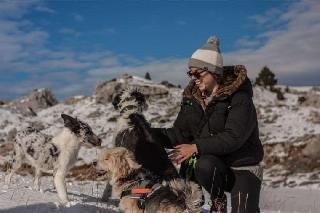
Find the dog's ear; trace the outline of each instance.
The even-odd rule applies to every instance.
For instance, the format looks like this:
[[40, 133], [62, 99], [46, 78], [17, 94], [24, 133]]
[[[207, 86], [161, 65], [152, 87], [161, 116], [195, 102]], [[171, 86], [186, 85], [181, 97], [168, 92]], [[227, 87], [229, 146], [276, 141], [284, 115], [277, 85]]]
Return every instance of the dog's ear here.
[[76, 119], [70, 116], [65, 114], [61, 114], [61, 116], [64, 121], [64, 126], [68, 128], [73, 132], [76, 133], [78, 132], [80, 128], [79, 121]]
[[113, 105], [115, 110], [117, 110], [121, 107], [119, 105], [121, 98], [122, 92], [121, 92], [117, 94], [113, 97], [112, 102]]

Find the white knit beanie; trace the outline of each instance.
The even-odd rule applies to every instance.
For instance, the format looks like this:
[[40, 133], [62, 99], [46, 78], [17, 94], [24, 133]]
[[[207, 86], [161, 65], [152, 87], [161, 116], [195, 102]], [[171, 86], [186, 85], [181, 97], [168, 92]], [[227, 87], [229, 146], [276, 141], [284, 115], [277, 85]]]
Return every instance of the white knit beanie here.
[[209, 71], [213, 73], [222, 75], [223, 73], [223, 60], [219, 47], [219, 40], [216, 36], [211, 36], [207, 41], [207, 43], [202, 47], [194, 52], [188, 62], [188, 67], [196, 67], [204, 69]]

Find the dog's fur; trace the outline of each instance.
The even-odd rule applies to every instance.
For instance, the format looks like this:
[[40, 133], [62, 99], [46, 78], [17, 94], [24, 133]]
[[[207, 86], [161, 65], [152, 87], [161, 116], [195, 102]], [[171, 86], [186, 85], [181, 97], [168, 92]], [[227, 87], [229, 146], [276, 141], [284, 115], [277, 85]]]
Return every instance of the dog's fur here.
[[[192, 182], [186, 182], [181, 179], [173, 179], [166, 184], [163, 184], [148, 197], [145, 201], [145, 209], [140, 209], [136, 200], [125, 196], [120, 199], [120, 206], [125, 212], [136, 213], [144, 212], [153, 213], [191, 213], [200, 212], [200, 207], [202, 200], [202, 190], [198, 185]], [[135, 160], [132, 152], [122, 147], [118, 147], [110, 149], [105, 149], [100, 153], [97, 167], [105, 171], [111, 175], [112, 192], [113, 196], [120, 197], [122, 191], [127, 189], [134, 181], [140, 181], [140, 177], [148, 177], [148, 175]]]
[[65, 182], [65, 177], [70, 168], [75, 164], [79, 150], [81, 145], [100, 146], [101, 144], [101, 139], [95, 135], [89, 125], [77, 119], [67, 115], [63, 114], [61, 116], [64, 121], [64, 127], [60, 134], [54, 137], [46, 135], [30, 127], [22, 131], [17, 133], [14, 142], [14, 149], [11, 169], [5, 178], [5, 183], [9, 186], [12, 176], [19, 168], [25, 162], [31, 165], [35, 170], [35, 174], [33, 184], [33, 190], [40, 190], [40, 179], [42, 171], [50, 173], [53, 169], [54, 182], [59, 198], [62, 203], [67, 203], [68, 199]]
[[113, 106], [120, 111], [120, 116], [117, 122], [117, 129], [116, 129], [113, 141], [116, 147], [124, 147], [132, 151], [137, 162], [144, 168], [159, 176], [164, 180], [168, 180], [179, 177], [178, 173], [169, 158], [164, 148], [160, 145], [156, 143], [152, 135], [150, 125], [146, 120], [142, 113], [148, 108], [145, 97], [142, 93], [135, 89], [128, 89], [113, 98]]

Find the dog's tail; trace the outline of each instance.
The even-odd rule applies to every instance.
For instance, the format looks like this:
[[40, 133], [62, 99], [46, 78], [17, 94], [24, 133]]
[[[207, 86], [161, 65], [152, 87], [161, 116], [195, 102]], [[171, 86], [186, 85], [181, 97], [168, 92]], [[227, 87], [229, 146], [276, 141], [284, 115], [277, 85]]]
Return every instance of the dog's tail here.
[[187, 212], [193, 213], [198, 212], [200, 212], [200, 208], [203, 202], [203, 193], [200, 186], [195, 183], [190, 181], [186, 181], [182, 179], [174, 179], [169, 182], [169, 186], [174, 193], [178, 196], [180, 197], [181, 196], [185, 198], [185, 204]]

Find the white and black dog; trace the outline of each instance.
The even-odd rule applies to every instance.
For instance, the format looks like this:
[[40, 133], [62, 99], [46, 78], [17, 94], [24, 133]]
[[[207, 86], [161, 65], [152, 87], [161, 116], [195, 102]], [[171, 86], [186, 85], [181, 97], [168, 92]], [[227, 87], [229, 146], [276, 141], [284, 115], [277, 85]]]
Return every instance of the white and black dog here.
[[154, 137], [153, 130], [145, 118], [143, 113], [148, 107], [145, 96], [136, 89], [127, 89], [113, 99], [113, 106], [120, 111], [120, 117], [118, 118], [117, 125], [113, 140], [115, 147], [124, 147], [133, 152], [136, 160], [142, 167], [152, 172], [160, 177], [161, 179], [168, 180], [179, 177], [178, 173], [169, 158], [164, 148], [160, 144], [156, 142], [156, 138]]
[[64, 127], [60, 134], [53, 137], [44, 134], [30, 127], [25, 130], [18, 132], [15, 138], [14, 145], [14, 149], [11, 169], [5, 178], [5, 182], [8, 186], [10, 184], [12, 175], [16, 172], [23, 163], [27, 163], [34, 167], [35, 171], [33, 186], [34, 190], [40, 190], [40, 179], [42, 172], [46, 172], [50, 173], [53, 169], [54, 183], [60, 201], [64, 204], [68, 202], [65, 180], [67, 173], [76, 162], [78, 153], [81, 145], [87, 144], [93, 146], [101, 146], [101, 139], [95, 135], [89, 125], [77, 119], [63, 113], [61, 116], [64, 122]]
[[[168, 157], [167, 153], [163, 147], [155, 142], [155, 138], [152, 133], [152, 129], [143, 114], [143, 111], [147, 110], [148, 106], [144, 94], [135, 89], [129, 88], [114, 96], [112, 104], [113, 104], [114, 108], [120, 112], [120, 116], [117, 121], [116, 128], [113, 138], [114, 147], [122, 147], [126, 148], [132, 152], [136, 161], [144, 168], [156, 175], [163, 180], [170, 180], [175, 178], [179, 178], [179, 174]], [[106, 202], [111, 195], [111, 186], [107, 184], [103, 194], [102, 200]]]

